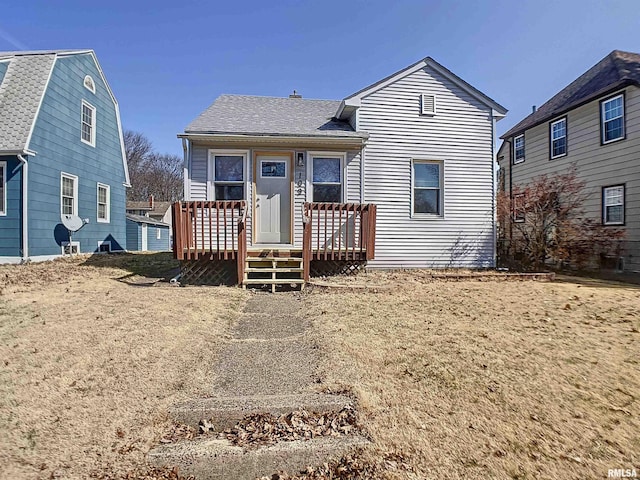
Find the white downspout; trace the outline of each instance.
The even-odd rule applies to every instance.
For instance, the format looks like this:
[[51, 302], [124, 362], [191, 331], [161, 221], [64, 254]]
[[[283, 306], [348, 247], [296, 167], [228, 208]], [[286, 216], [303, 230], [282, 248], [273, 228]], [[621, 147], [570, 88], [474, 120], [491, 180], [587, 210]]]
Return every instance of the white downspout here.
[[497, 121], [495, 116], [492, 111], [492, 132], [491, 165], [492, 177], [491, 175], [492, 183], [492, 227], [493, 261], [493, 268], [497, 268], [497, 217], [496, 210], [497, 206], [496, 201], [496, 193], [497, 193], [495, 176], [496, 168], [496, 123]]
[[22, 166], [22, 262], [26, 262], [29, 258], [28, 245], [29, 245], [28, 238], [28, 163], [21, 153], [17, 157]]
[[182, 138], [183, 152], [183, 156], [184, 160], [183, 165], [183, 200], [190, 200], [190, 183], [189, 179], [190, 163], [190, 146], [186, 138]]

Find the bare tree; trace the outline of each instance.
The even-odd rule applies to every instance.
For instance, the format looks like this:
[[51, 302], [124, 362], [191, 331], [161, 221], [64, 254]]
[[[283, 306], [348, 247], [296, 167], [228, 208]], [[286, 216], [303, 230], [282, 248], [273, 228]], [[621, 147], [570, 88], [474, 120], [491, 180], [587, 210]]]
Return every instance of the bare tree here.
[[612, 255], [619, 246], [624, 235], [624, 230], [604, 226], [599, 222], [585, 216], [584, 205], [589, 196], [585, 182], [577, 177], [577, 169], [574, 164], [567, 172], [552, 176], [544, 175], [536, 177], [527, 185], [514, 185], [510, 195], [503, 191], [499, 192], [497, 201], [501, 240], [508, 246], [502, 250], [503, 262], [539, 269], [550, 262], [560, 267], [566, 265], [583, 268], [603, 255]]
[[182, 199], [183, 194], [182, 171], [182, 159], [175, 155], [156, 153], [151, 142], [143, 133], [126, 130], [124, 134], [125, 150], [127, 157], [130, 179], [132, 187], [128, 190], [127, 195], [128, 200], [145, 201], [152, 194], [157, 201], [176, 201]]

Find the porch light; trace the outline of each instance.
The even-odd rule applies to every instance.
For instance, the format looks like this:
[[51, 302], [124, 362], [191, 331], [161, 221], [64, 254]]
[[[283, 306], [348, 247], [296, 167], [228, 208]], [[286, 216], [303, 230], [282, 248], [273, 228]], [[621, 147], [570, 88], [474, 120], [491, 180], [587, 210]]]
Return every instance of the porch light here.
[[302, 152], [298, 152], [297, 155], [297, 161], [296, 163], [298, 167], [303, 167], [304, 165], [304, 153]]

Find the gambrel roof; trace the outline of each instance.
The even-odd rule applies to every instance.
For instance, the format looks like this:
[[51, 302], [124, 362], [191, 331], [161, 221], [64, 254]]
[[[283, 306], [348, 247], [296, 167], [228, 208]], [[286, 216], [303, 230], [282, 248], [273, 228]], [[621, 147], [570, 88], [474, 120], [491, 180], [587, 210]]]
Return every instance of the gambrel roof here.
[[358, 138], [366, 136], [356, 131], [345, 121], [337, 121], [334, 117], [341, 101], [238, 95], [225, 95], [220, 96], [184, 130], [188, 134], [218, 134], [316, 137], [349, 137]]
[[504, 139], [522, 132], [532, 127], [568, 112], [570, 110], [609, 93], [629, 85], [640, 86], [640, 54], [614, 50], [595, 65], [558, 93], [535, 111], [513, 127], [500, 137]]
[[125, 171], [126, 185], [130, 185], [127, 164], [120, 120], [118, 103], [104, 75], [93, 50], [79, 50], [6, 51], [0, 53], [0, 63], [7, 65], [5, 73], [0, 79], [0, 154], [36, 154], [28, 148], [42, 102], [48, 86], [57, 57], [84, 54], [91, 55], [109, 94], [114, 104], [120, 136], [123, 164]]

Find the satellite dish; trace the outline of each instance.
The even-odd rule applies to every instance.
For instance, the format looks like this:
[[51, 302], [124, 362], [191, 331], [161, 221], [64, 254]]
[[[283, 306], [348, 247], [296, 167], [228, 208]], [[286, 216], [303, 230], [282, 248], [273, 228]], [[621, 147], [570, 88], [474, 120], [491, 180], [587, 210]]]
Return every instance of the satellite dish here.
[[82, 218], [76, 215], [70, 215], [62, 214], [61, 217], [62, 224], [71, 232], [75, 232], [82, 228], [85, 223]]

